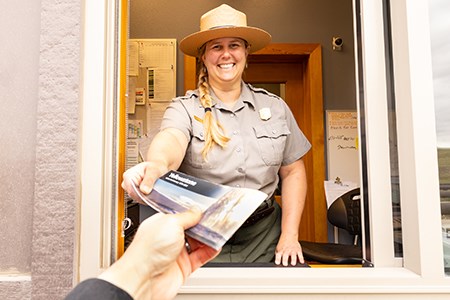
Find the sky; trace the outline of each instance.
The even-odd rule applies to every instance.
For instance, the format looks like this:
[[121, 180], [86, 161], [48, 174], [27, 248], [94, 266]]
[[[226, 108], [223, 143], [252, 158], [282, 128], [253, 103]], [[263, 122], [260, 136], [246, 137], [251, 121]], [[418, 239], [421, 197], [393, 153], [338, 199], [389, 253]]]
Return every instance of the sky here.
[[450, 0], [429, 0], [430, 8], [430, 29], [432, 57], [433, 75], [435, 103], [436, 122], [437, 142], [439, 147], [446, 148], [450, 148]]

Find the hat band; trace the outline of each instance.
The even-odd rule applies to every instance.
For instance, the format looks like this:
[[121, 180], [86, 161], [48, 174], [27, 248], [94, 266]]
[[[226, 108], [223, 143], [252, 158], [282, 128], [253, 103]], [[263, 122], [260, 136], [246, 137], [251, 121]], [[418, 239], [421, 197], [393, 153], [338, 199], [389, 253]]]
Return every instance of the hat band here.
[[231, 25], [219, 25], [217, 26], [210, 27], [210, 28], [206, 30], [211, 30], [225, 28], [235, 28], [239, 26]]

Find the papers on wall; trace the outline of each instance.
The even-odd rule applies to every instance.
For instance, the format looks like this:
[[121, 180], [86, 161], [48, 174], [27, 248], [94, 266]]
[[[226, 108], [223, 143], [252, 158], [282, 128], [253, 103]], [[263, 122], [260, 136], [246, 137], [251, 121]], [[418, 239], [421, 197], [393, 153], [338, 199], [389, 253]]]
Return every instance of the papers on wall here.
[[[156, 111], [153, 107], [148, 112], [148, 105], [161, 102], [170, 103], [176, 96], [176, 39], [129, 39], [128, 65], [127, 110], [128, 114], [133, 114], [133, 116], [128, 116], [132, 119], [143, 119], [145, 133], [153, 129], [153, 125], [148, 127], [147, 124], [155, 124], [158, 128], [163, 114], [156, 114], [154, 113], [159, 110], [160, 106], [156, 105]], [[152, 114], [152, 118], [148, 120], [146, 118], [147, 114]], [[156, 115], [160, 116], [160, 120], [155, 120]], [[165, 105], [160, 107], [165, 109]]]
[[127, 113], [130, 114], [135, 114], [136, 110], [136, 95], [134, 91], [135, 91], [137, 82], [137, 77], [128, 77], [128, 90], [126, 100], [127, 98]]
[[156, 102], [170, 102], [175, 96], [174, 69], [156, 68], [147, 68], [147, 81], [148, 99], [149, 103]]
[[127, 113], [130, 114], [134, 114], [135, 112], [136, 103], [135, 102], [135, 97], [130, 97], [130, 94], [126, 97], [127, 101]]
[[145, 101], [146, 97], [145, 96], [145, 89], [141, 87], [136, 87], [135, 90], [135, 104], [138, 105], [145, 105]]
[[341, 182], [337, 180], [330, 180], [324, 182], [324, 186], [327, 204], [327, 208], [329, 208], [331, 204], [341, 196], [347, 192], [356, 188], [359, 186], [357, 183], [349, 181], [345, 181]]
[[146, 83], [148, 103], [164, 101], [171, 101], [176, 95], [176, 39], [140, 39], [132, 41], [137, 41], [139, 48], [138, 52], [139, 58], [139, 68], [145, 72], [144, 79]]
[[138, 143], [136, 139], [129, 139], [127, 140], [126, 149], [126, 164], [125, 168], [128, 169], [139, 163], [139, 156]]
[[338, 177], [343, 181], [348, 181], [359, 182], [359, 170], [360, 166], [359, 159], [358, 130], [358, 116], [356, 111], [351, 111], [327, 110], [326, 114], [327, 134], [327, 170], [329, 180], [333, 180]]
[[146, 127], [150, 129], [148, 133], [149, 134], [151, 134], [152, 130], [158, 131], [160, 127], [163, 116], [166, 109], [169, 104], [169, 102], [165, 102], [157, 103], [159, 102], [154, 102], [147, 106], [146, 117], [146, 123], [147, 121]]
[[142, 136], [143, 132], [143, 121], [141, 120], [128, 120], [128, 138], [132, 138], [131, 139], [135, 138], [139, 138]]
[[151, 137], [146, 135], [139, 139], [138, 140], [138, 147], [139, 155], [141, 160], [144, 161], [146, 160], [147, 153], [154, 135], [152, 136]]
[[177, 51], [176, 46], [176, 39], [130, 39], [128, 45], [128, 82], [127, 91], [128, 135], [126, 159], [128, 167], [136, 164], [145, 157], [151, 140], [158, 131], [166, 108], [176, 95], [176, 55]]
[[149, 39], [145, 40], [138, 40], [139, 44], [139, 67], [144, 68], [173, 68], [175, 64], [175, 60], [174, 53], [176, 53], [176, 40], [172, 39]]
[[138, 76], [139, 74], [139, 43], [135, 41], [129, 41], [128, 44], [128, 76]]

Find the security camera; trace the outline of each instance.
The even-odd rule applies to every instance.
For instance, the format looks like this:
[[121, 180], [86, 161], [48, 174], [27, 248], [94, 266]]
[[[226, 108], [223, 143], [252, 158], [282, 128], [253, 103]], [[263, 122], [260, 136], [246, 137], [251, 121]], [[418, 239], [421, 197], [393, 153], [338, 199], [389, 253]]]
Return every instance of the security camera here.
[[332, 41], [333, 50], [340, 51], [342, 50], [343, 43], [343, 39], [340, 37], [334, 37], [333, 36]]

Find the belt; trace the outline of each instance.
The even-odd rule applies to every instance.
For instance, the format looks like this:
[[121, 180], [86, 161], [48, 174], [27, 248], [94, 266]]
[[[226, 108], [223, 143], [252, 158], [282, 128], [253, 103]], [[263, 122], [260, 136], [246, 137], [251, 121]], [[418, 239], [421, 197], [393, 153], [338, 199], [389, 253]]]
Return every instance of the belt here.
[[262, 219], [270, 215], [275, 209], [273, 204], [274, 202], [274, 197], [272, 196], [264, 201], [263, 205], [262, 205], [243, 223], [242, 227], [244, 227], [252, 225], [256, 223]]

